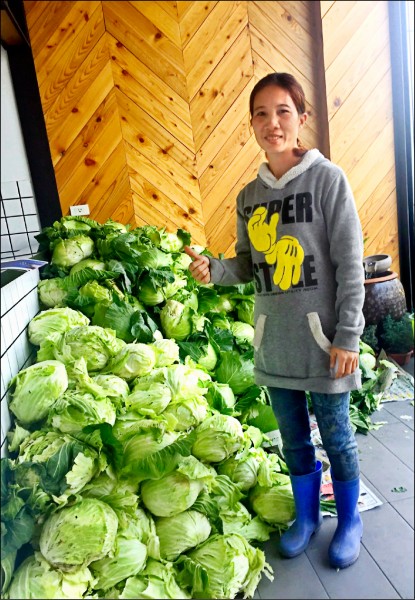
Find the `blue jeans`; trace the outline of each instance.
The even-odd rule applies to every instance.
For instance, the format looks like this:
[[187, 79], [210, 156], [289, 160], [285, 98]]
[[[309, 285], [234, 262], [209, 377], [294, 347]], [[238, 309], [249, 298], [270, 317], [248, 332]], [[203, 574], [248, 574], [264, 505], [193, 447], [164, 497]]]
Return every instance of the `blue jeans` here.
[[[357, 443], [350, 422], [349, 411], [350, 393], [326, 394], [310, 392], [311, 399], [323, 445], [329, 459], [333, 476], [338, 481], [349, 481], [359, 477], [359, 464]], [[315, 451], [312, 441], [306, 395], [304, 391], [268, 387], [273, 409], [279, 426], [282, 439], [284, 458], [290, 473], [294, 475], [305, 475], [314, 471], [316, 462]]]

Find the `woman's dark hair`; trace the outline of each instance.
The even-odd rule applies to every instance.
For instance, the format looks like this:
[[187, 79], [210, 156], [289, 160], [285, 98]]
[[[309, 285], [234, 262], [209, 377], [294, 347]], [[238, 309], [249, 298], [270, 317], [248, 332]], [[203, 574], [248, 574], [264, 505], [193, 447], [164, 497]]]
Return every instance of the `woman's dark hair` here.
[[303, 89], [296, 79], [291, 74], [275, 72], [267, 75], [256, 83], [250, 95], [249, 106], [251, 117], [253, 116], [254, 101], [257, 94], [266, 87], [271, 86], [276, 86], [285, 89], [290, 95], [298, 113], [302, 114], [306, 112], [305, 99], [305, 95]]

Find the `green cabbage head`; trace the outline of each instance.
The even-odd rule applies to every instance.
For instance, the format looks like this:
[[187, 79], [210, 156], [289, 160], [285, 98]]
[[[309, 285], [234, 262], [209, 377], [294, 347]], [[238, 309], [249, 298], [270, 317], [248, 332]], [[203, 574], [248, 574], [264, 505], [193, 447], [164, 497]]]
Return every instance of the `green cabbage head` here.
[[69, 435], [54, 431], [47, 431], [42, 429], [34, 431], [21, 442], [19, 450], [19, 455], [16, 460], [15, 477], [19, 486], [23, 488], [30, 488], [38, 485], [46, 492], [61, 498], [62, 502], [70, 495], [79, 492], [106, 465], [105, 459], [99, 455], [97, 450]]
[[251, 490], [249, 497], [249, 501], [253, 511], [264, 521], [271, 524], [275, 524], [284, 525], [295, 519], [295, 507], [291, 483], [289, 476], [281, 473], [274, 475], [274, 483], [270, 486], [262, 486], [258, 484]]
[[217, 463], [227, 459], [241, 448], [244, 441], [242, 426], [239, 420], [234, 417], [217, 413], [206, 419], [195, 429], [196, 435], [196, 439], [192, 448], [192, 454], [202, 461], [210, 463]]
[[201, 348], [202, 352], [201, 356], [197, 359], [197, 363], [209, 371], [213, 371], [217, 363], [218, 357], [210, 341]]
[[105, 395], [111, 398], [119, 399], [120, 398], [125, 398], [130, 392], [129, 386], [127, 382], [122, 378], [112, 374], [98, 374], [92, 377], [93, 382], [99, 385], [103, 390]]
[[235, 321], [231, 323], [231, 329], [232, 333], [235, 337], [238, 344], [248, 344], [252, 345], [254, 337], [254, 327], [247, 323], [240, 321]]
[[80, 432], [82, 428], [91, 425], [102, 423], [114, 424], [116, 419], [116, 411], [109, 397], [96, 397], [90, 393], [77, 390], [67, 390], [55, 403], [49, 412], [48, 421], [53, 427], [64, 433], [73, 433]]
[[77, 326], [85, 325], [89, 325], [89, 318], [79, 311], [66, 307], [57, 307], [42, 311], [31, 320], [28, 327], [28, 334], [29, 340], [32, 344], [40, 346], [43, 341], [52, 333], [63, 333]]
[[129, 381], [137, 377], [145, 376], [153, 370], [156, 362], [156, 357], [155, 352], [151, 346], [143, 343], [132, 343], [125, 344], [119, 353], [111, 359], [105, 370], [122, 378]]
[[[186, 555], [194, 565], [193, 569], [189, 569], [189, 563], [185, 563], [183, 558], [184, 570], [183, 575], [186, 582], [187, 568], [194, 573], [190, 573], [193, 598], [233, 599], [239, 592], [245, 592], [244, 597], [252, 597], [259, 582], [262, 573], [268, 566], [265, 561], [265, 556], [262, 550], [254, 547], [242, 536], [236, 533], [215, 534], [210, 537], [196, 549], [190, 551]], [[201, 577], [196, 567], [203, 569], [207, 575], [207, 578]], [[179, 568], [182, 561], [179, 556], [178, 563]]]
[[78, 235], [65, 239], [59, 239], [53, 249], [51, 263], [59, 267], [68, 268], [73, 266], [80, 261], [89, 257], [94, 252], [94, 243], [92, 239], [85, 235]]
[[105, 263], [99, 260], [87, 258], [87, 259], [82, 260], [74, 265], [71, 269], [69, 274], [72, 275], [86, 268], [90, 268], [94, 270], [105, 270], [106, 266]]
[[193, 505], [206, 482], [212, 480], [212, 473], [206, 466], [192, 456], [182, 458], [177, 468], [159, 479], [149, 480], [144, 481], [141, 486], [141, 499], [146, 508], [154, 515], [158, 517], [171, 517], [187, 510]]
[[171, 517], [160, 517], [155, 520], [157, 534], [160, 541], [160, 550], [161, 558], [170, 561], [174, 561], [181, 554], [197, 546], [208, 538], [211, 532], [211, 526], [207, 517], [201, 513], [193, 510], [188, 510]]
[[24, 560], [14, 573], [13, 578], [8, 591], [7, 597], [11, 599], [55, 599], [55, 598], [72, 600], [78, 598], [83, 598], [88, 589], [93, 583], [93, 577], [87, 566], [79, 568], [70, 572], [66, 572], [59, 569], [54, 568], [45, 560], [40, 552], [35, 552], [34, 555], [30, 556]]
[[207, 400], [201, 395], [196, 395], [191, 398], [183, 399], [169, 404], [163, 414], [167, 419], [169, 415], [173, 418], [174, 425], [173, 427], [174, 431], [185, 431], [194, 428], [205, 419], [209, 410], [209, 406]]
[[255, 306], [254, 298], [245, 299], [238, 303], [237, 307], [237, 311], [238, 319], [243, 322], [250, 324], [252, 326], [254, 326], [254, 304]]
[[58, 277], [46, 279], [39, 282], [37, 288], [39, 299], [42, 305], [49, 308], [59, 306], [63, 306], [68, 295], [68, 287], [64, 278]]
[[259, 467], [259, 463], [253, 455], [249, 455], [244, 459], [238, 459], [232, 456], [222, 463], [217, 467], [218, 473], [226, 475], [235, 483], [237, 483], [242, 491], [246, 491], [256, 485], [257, 481], [257, 476]]
[[13, 377], [10, 383], [10, 392], [11, 401], [9, 407], [12, 412], [23, 425], [28, 425], [44, 419], [55, 402], [66, 390], [68, 386], [68, 377], [65, 365], [58, 361], [54, 360], [46, 360], [30, 366], [22, 370]]
[[165, 367], [179, 362], [179, 347], [175, 340], [171, 339], [160, 339], [152, 343], [151, 346], [155, 352], [156, 357], [156, 361], [155, 368]]
[[95, 589], [107, 589], [115, 585], [128, 577], [136, 575], [144, 568], [147, 557], [147, 546], [135, 536], [129, 534], [127, 530], [122, 530], [117, 533], [115, 541], [114, 551], [113, 556], [108, 555], [90, 564], [91, 570], [97, 579], [97, 583], [94, 586]]
[[118, 518], [113, 509], [103, 501], [93, 498], [85, 498], [71, 506], [67, 506], [49, 516], [42, 527], [39, 543], [41, 553], [52, 566], [68, 571], [87, 566], [92, 562], [101, 559], [113, 551], [118, 525]]
[[160, 312], [160, 316], [161, 324], [165, 337], [181, 341], [188, 337], [193, 332], [192, 315], [192, 309], [184, 304], [176, 300], [168, 299]]
[[191, 597], [183, 588], [179, 586], [176, 579], [177, 575], [173, 563], [164, 561], [163, 563], [153, 559], [149, 559], [144, 569], [136, 576], [126, 579], [122, 594], [115, 588], [110, 589], [107, 597], [113, 599], [119, 598], [125, 600], [135, 600], [138, 598], [144, 598], [157, 600], [161, 599], [178, 599], [176, 600], [190, 599]]
[[140, 284], [140, 288], [138, 294], [138, 298], [144, 305], [149, 306], [155, 306], [164, 302], [165, 296], [161, 287], [158, 287], [153, 284], [152, 279], [148, 276], [144, 276]]
[[131, 393], [125, 400], [125, 404], [126, 408], [137, 412], [143, 415], [148, 415], [153, 417], [163, 412], [171, 401], [171, 391], [166, 385], [159, 383], [155, 383], [147, 390], [137, 390]]
[[117, 338], [114, 330], [92, 325], [86, 326], [78, 326], [60, 335], [54, 334], [42, 343], [37, 355], [37, 359], [41, 360], [54, 358], [69, 366], [84, 356], [86, 362], [88, 371], [100, 371], [106, 366], [110, 359], [118, 353], [125, 344], [125, 342]]

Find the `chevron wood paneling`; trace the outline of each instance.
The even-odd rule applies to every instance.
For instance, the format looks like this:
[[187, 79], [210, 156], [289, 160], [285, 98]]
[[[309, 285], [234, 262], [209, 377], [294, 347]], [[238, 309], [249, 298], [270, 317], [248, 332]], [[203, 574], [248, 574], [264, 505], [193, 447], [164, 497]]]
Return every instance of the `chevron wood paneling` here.
[[[75, 1], [28, 1], [24, 3], [48, 137], [63, 214], [69, 214], [70, 205], [88, 202], [92, 217], [101, 221], [112, 218], [135, 226], [150, 223], [173, 230], [182, 227], [190, 231], [194, 243], [208, 246], [216, 254], [232, 255], [235, 242], [235, 200], [242, 187], [256, 176], [257, 169], [264, 157], [255, 140], [249, 120], [249, 94], [257, 80], [272, 71], [291, 71], [305, 87], [309, 117], [301, 139], [306, 147], [316, 147], [343, 167], [352, 182], [369, 249], [391, 253], [396, 260], [396, 201], [392, 136], [390, 73], [386, 2], [228, 1]], [[379, 151], [388, 163], [384, 171], [378, 163]]]
[[[207, 244], [216, 253], [233, 254], [235, 239], [235, 199], [241, 188], [256, 176], [257, 168], [264, 158], [255, 140], [249, 122], [249, 94], [257, 80], [269, 72], [287, 70], [297, 75], [310, 99], [310, 117], [303, 141], [309, 147], [319, 146], [318, 130], [325, 127], [320, 114], [311, 104], [317, 105], [313, 58], [316, 41], [312, 16], [313, 3], [303, 2], [193, 2], [182, 17], [181, 27], [184, 44], [184, 59], [187, 76], [199, 182]], [[206, 13], [203, 17], [202, 6], [206, 7]]]
[[399, 273], [399, 260], [397, 226], [397, 202], [395, 176], [391, 67], [389, 37], [388, 8], [386, 1], [364, 1], [348, 2], [321, 2], [321, 11], [324, 49], [331, 158], [345, 170], [353, 190], [365, 238], [365, 256], [386, 253], [392, 256], [392, 268]]

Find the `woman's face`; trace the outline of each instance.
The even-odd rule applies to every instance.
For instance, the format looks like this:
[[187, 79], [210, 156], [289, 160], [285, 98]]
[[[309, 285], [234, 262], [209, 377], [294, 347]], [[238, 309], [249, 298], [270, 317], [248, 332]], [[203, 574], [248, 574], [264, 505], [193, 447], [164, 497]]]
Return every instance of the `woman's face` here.
[[253, 107], [253, 113], [251, 121], [258, 144], [265, 151], [269, 157], [273, 154], [281, 154], [298, 147], [297, 140], [300, 127], [305, 123], [307, 117], [306, 113], [299, 115], [292, 99], [288, 91], [280, 87], [271, 85], [264, 88], [256, 94]]

